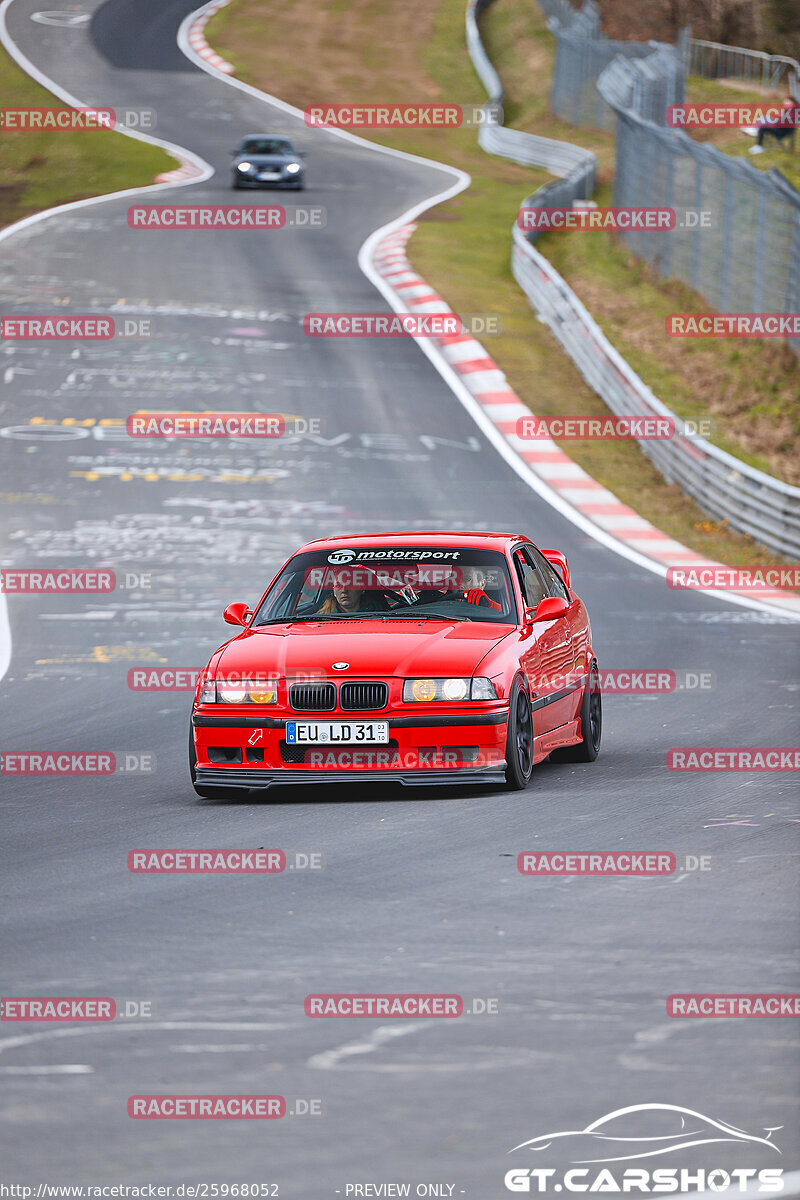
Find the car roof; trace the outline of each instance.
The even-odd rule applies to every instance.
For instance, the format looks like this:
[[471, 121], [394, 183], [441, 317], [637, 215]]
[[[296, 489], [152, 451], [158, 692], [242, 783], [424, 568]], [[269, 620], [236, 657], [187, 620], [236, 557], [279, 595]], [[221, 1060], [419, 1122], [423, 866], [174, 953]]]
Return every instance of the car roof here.
[[368, 534], [335, 535], [310, 541], [299, 548], [298, 553], [324, 547], [341, 548], [366, 545], [392, 547], [418, 546], [422, 544], [432, 547], [457, 545], [465, 548], [506, 550], [521, 541], [532, 541], [527, 535], [501, 532], [465, 531], [420, 530], [414, 531], [383, 532]]
[[292, 140], [290, 135], [283, 133], [255, 133], [244, 135], [241, 140], [244, 141], [259, 139], [270, 140], [270, 139], [279, 140], [290, 141]]

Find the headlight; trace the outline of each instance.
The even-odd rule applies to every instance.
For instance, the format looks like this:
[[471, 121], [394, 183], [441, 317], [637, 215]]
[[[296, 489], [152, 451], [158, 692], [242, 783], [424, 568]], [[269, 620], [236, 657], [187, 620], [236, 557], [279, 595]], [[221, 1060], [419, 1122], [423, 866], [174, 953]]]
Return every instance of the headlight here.
[[420, 702], [443, 701], [455, 702], [466, 700], [497, 700], [497, 695], [491, 680], [482, 677], [473, 679], [461, 677], [448, 678], [408, 679], [404, 681], [403, 694], [403, 701]]
[[469, 689], [469, 681], [461, 678], [446, 679], [442, 685], [442, 694], [444, 699], [450, 701], [458, 701], [463, 699], [468, 695]]
[[218, 681], [217, 686], [217, 698], [219, 702], [234, 704], [247, 703], [260, 704], [276, 704], [278, 699], [278, 689], [276, 683], [268, 684], [262, 681], [245, 679], [237, 682], [227, 681]]
[[248, 172], [252, 170], [252, 164], [248, 162], [242, 162], [237, 165], [237, 170], [244, 172]]
[[494, 700], [498, 699], [495, 687], [490, 679], [485, 677], [477, 677], [472, 680], [471, 700]]
[[216, 685], [214, 681], [206, 679], [202, 684], [199, 695], [198, 703], [202, 704], [211, 703], [216, 703]]
[[286, 173], [294, 174], [298, 173], [302, 168], [301, 164], [295, 162], [291, 162], [285, 166]]
[[436, 700], [437, 688], [436, 681], [431, 679], [417, 679], [415, 680], [406, 680], [404, 686], [403, 699], [407, 700], [421, 702]]

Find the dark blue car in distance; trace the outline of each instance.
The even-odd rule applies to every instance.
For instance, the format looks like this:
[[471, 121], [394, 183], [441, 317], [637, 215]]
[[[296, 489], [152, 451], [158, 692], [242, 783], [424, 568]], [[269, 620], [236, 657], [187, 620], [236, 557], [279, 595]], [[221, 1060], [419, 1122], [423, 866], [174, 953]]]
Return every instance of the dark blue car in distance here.
[[273, 187], [300, 190], [304, 189], [305, 167], [303, 160], [305, 153], [297, 149], [289, 138], [282, 135], [248, 135], [233, 152], [232, 175], [232, 188], [237, 189], [244, 187]]

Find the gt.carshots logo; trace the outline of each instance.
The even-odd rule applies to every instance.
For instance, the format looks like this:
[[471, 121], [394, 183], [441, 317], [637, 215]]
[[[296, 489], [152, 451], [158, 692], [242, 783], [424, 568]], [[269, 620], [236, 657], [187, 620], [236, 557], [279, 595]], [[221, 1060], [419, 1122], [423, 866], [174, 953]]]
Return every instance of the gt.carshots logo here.
[[582, 1129], [539, 1135], [512, 1148], [511, 1155], [524, 1152], [540, 1154], [558, 1141], [561, 1158], [567, 1153], [575, 1166], [565, 1170], [549, 1167], [517, 1166], [504, 1172], [505, 1189], [514, 1192], [633, 1193], [646, 1194], [700, 1192], [708, 1190], [721, 1193], [780, 1193], [784, 1187], [782, 1168], [701, 1169], [681, 1167], [610, 1167], [603, 1165], [664, 1156], [695, 1147], [730, 1143], [782, 1153], [770, 1137], [782, 1126], [764, 1128], [765, 1137], [748, 1133], [735, 1126], [681, 1106], [656, 1103], [644, 1103], [615, 1110]]

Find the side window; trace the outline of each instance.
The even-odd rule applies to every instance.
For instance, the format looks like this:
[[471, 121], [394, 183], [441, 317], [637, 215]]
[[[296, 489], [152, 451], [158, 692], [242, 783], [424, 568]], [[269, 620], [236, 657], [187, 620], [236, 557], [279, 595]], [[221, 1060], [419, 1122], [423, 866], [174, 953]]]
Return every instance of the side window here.
[[514, 552], [514, 560], [526, 607], [536, 608], [541, 599], [548, 594], [540, 574], [535, 566], [526, 557], [522, 550]]
[[558, 573], [544, 557], [538, 549], [532, 546], [526, 546], [523, 553], [538, 567], [545, 581], [550, 595], [562, 597], [569, 602], [570, 598], [566, 587]]

